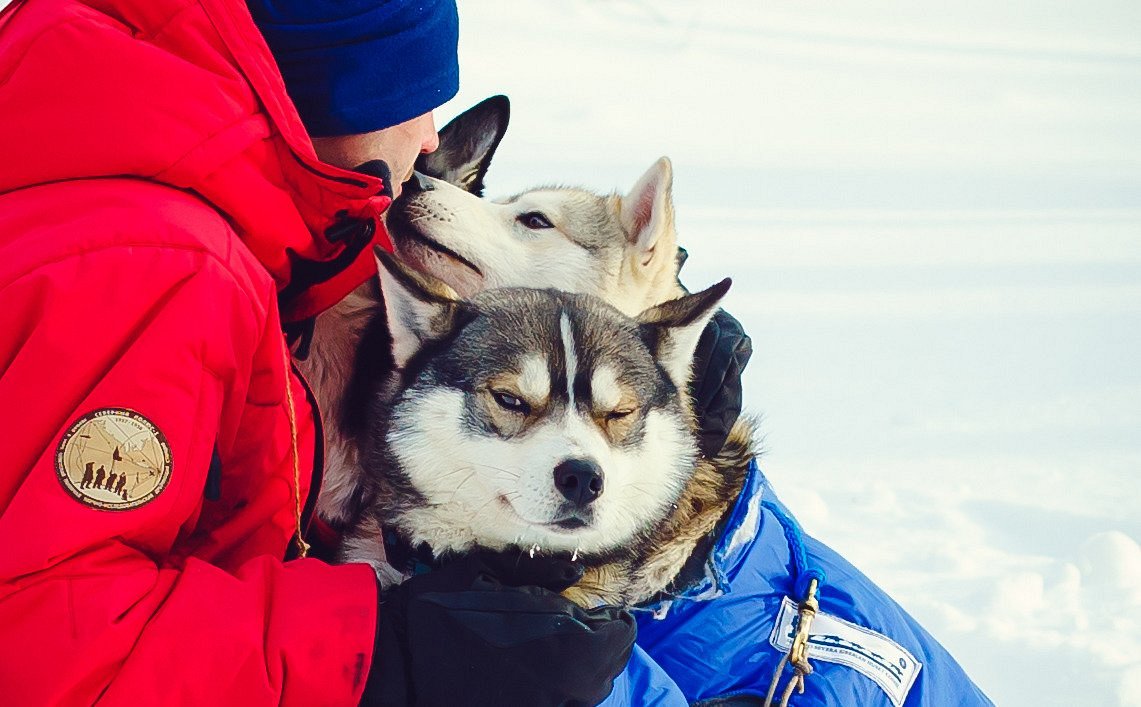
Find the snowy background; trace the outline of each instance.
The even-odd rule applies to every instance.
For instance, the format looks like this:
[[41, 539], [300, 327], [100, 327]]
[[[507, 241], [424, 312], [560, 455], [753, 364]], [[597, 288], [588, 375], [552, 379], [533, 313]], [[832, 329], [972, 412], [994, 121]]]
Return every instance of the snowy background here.
[[748, 408], [763, 415], [768, 453], [763, 467], [809, 531], [836, 547], [894, 595], [941, 640], [999, 705], [1141, 705], [1141, 195], [1141, 4], [1134, 0], [882, 2], [876, 0], [691, 2], [590, 0], [543, 3], [461, 0], [462, 93], [439, 112], [440, 123], [490, 94], [507, 93], [513, 102], [512, 124], [487, 181], [492, 197], [550, 181], [623, 192], [662, 153], [673, 158], [680, 241], [692, 252], [684, 279], [698, 287], [730, 274], [737, 281], [727, 306], [748, 326], [757, 350], [746, 379]]

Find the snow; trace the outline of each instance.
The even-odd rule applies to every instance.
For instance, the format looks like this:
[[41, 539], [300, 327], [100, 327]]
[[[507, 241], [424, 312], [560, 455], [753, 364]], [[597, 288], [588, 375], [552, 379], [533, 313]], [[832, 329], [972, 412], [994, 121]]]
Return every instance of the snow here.
[[1141, 705], [1141, 314], [1141, 4], [1130, 2], [957, 2], [862, 0], [703, 3], [600, 0], [526, 4], [484, 0], [461, 3], [461, 94], [440, 112], [441, 122], [491, 93], [509, 94], [513, 121], [487, 181], [493, 197], [551, 181], [624, 191], [662, 153], [673, 158], [679, 232], [691, 254], [684, 280], [696, 287], [734, 276], [727, 306], [747, 325], [757, 350], [746, 377], [748, 408], [763, 416], [766, 472], [807, 530], [837, 548], [883, 586], [945, 644], [998, 705]]

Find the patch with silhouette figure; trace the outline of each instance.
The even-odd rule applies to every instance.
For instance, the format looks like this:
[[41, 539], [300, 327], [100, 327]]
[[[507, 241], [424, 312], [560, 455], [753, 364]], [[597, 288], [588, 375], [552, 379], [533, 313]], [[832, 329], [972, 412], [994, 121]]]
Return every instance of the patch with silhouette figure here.
[[150, 502], [167, 486], [171, 473], [171, 451], [166, 438], [149, 419], [135, 411], [121, 408], [106, 408], [89, 413], [75, 422], [62, 438], [56, 456], [57, 475], [62, 485], [75, 499], [91, 507], [104, 510], [129, 510]]

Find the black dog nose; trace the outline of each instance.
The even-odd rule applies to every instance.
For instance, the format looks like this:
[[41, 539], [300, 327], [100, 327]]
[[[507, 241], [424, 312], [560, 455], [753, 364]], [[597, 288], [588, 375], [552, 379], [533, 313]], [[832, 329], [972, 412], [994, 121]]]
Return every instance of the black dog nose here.
[[418, 172], [414, 171], [410, 179], [403, 185], [402, 190], [403, 194], [412, 194], [420, 192], [434, 191], [434, 187], [431, 182], [430, 178]]
[[602, 494], [604, 477], [601, 468], [593, 461], [588, 459], [572, 458], [559, 463], [554, 470], [554, 479], [556, 487], [567, 499], [579, 506], [585, 506], [593, 502]]

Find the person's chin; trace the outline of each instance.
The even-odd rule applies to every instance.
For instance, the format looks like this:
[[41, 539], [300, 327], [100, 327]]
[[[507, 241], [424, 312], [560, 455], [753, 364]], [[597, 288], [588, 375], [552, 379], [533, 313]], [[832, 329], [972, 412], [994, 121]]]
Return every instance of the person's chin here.
[[403, 190], [403, 185], [411, 179], [414, 171], [410, 168], [407, 173], [398, 181], [394, 180], [392, 184], [393, 194], [392, 198], [394, 200], [400, 196]]

